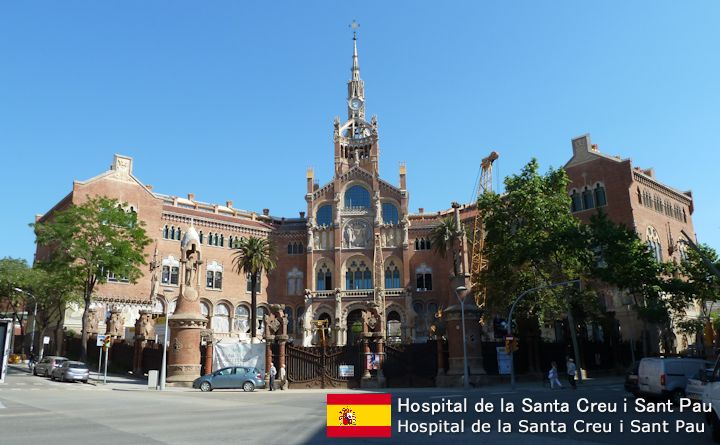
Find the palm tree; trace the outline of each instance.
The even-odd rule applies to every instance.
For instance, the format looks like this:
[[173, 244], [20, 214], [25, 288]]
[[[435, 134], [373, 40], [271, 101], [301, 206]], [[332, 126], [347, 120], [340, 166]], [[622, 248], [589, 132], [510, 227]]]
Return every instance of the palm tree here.
[[248, 238], [243, 237], [238, 240], [233, 247], [236, 249], [233, 260], [234, 270], [239, 274], [245, 274], [250, 276], [251, 292], [251, 342], [255, 341], [257, 326], [257, 284], [259, 281], [263, 270], [270, 271], [275, 268], [275, 262], [273, 258], [273, 246], [268, 239], [251, 236]]
[[461, 230], [457, 226], [454, 217], [445, 217], [438, 226], [432, 229], [430, 236], [430, 241], [435, 251], [444, 258], [446, 255], [448, 250], [452, 250], [453, 266], [454, 274], [458, 275], [458, 263], [456, 258], [455, 245], [456, 241], [462, 236]]

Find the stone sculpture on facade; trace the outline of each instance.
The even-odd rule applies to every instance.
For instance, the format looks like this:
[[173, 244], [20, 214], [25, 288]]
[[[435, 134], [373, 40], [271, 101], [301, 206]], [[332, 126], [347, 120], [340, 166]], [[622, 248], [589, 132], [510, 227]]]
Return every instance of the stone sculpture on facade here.
[[124, 326], [125, 322], [124, 318], [120, 309], [114, 308], [110, 310], [110, 315], [107, 321], [106, 326], [106, 335], [114, 337], [122, 337], [124, 333]]
[[168, 381], [180, 384], [189, 384], [200, 375], [200, 343], [201, 331], [207, 326], [207, 319], [201, 313], [199, 298], [200, 281], [199, 276], [200, 267], [203, 263], [199, 237], [192, 223], [181, 241], [181, 271], [179, 296], [174, 314], [169, 319], [171, 346], [169, 353]]

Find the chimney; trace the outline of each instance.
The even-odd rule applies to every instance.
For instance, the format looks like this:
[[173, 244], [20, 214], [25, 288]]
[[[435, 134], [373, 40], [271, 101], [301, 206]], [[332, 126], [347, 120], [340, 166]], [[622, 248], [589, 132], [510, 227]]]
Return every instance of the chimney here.
[[226, 207], [231, 208], [233, 207], [233, 201], [231, 200], [227, 200], [226, 203]]
[[149, 184], [146, 184], [145, 186], [147, 190], [151, 191], [153, 190], [153, 186]]
[[187, 198], [188, 200], [193, 201], [194, 201], [195, 197], [194, 193], [188, 193]]
[[268, 208], [264, 208], [262, 211], [263, 215], [265, 216], [269, 216], [270, 210]]
[[420, 214], [424, 214], [424, 211], [425, 209], [421, 207], [421, 208], [418, 209], [418, 213]]
[[314, 171], [312, 168], [308, 168], [306, 173], [307, 187], [307, 193], [313, 193], [314, 189]]
[[643, 173], [650, 177], [654, 179], [655, 177], [654, 168], [649, 168], [644, 170], [643, 169]]
[[300, 211], [299, 213], [299, 217], [302, 219], [306, 218], [305, 217], [305, 213], [304, 211]]
[[405, 163], [401, 163], [399, 168], [400, 182], [400, 189], [402, 190], [406, 190], [406, 165]]

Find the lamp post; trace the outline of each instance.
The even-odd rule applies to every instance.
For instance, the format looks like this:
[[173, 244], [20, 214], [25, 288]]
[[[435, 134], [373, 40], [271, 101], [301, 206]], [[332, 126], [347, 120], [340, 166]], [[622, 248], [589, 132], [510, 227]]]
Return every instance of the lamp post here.
[[163, 349], [162, 364], [160, 372], [160, 391], [164, 391], [166, 383], [167, 354], [169, 331], [169, 318], [170, 314], [169, 307], [170, 301], [166, 302], [165, 319], [165, 327], [163, 343]]
[[[512, 315], [517, 304], [528, 294], [535, 291], [543, 289], [567, 285], [581, 282], [578, 278], [577, 280], [572, 280], [540, 286], [526, 290], [519, 295], [512, 304], [508, 317], [508, 322], [507, 333], [508, 337], [512, 335]], [[510, 353], [511, 354], [510, 359], [511, 385], [513, 391], [516, 387], [514, 364], [514, 350], [512, 347]]]
[[458, 292], [462, 293], [467, 291], [467, 288], [464, 286], [460, 286], [455, 289], [455, 295], [460, 304], [461, 310], [462, 336], [463, 334], [463, 350], [464, 386], [463, 384], [465, 390], [469, 390], [469, 374], [467, 356], [466, 333], [465, 325], [464, 306], [464, 300], [467, 295], [463, 295], [463, 298], [460, 298]]
[[35, 296], [30, 293], [19, 288], [14, 288], [14, 290], [18, 292], [23, 293], [33, 298], [34, 302], [34, 306], [33, 319], [31, 337], [30, 353], [32, 354], [34, 350], [35, 327], [37, 312], [37, 300]]

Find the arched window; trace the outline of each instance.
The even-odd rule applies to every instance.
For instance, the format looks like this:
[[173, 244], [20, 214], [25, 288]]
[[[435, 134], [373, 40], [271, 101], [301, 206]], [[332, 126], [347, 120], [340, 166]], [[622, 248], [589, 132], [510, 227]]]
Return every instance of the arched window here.
[[399, 220], [399, 216], [397, 207], [393, 203], [383, 202], [382, 205], [382, 214], [383, 222], [387, 224], [398, 224]]
[[595, 206], [594, 204], [593, 191], [591, 190], [586, 186], [582, 194], [583, 202], [583, 209], [585, 210], [594, 208]]
[[250, 327], [249, 318], [250, 312], [247, 306], [241, 305], [236, 307], [235, 311], [234, 328], [235, 332], [245, 333], [249, 332], [249, 325]]
[[179, 261], [172, 256], [168, 256], [168, 257], [162, 260], [162, 268], [161, 283], [168, 285], [179, 285]]
[[215, 306], [212, 321], [212, 327], [214, 332], [219, 333], [225, 333], [229, 332], [229, 327], [230, 313], [229, 309], [227, 305], [223, 303], [219, 303]]
[[322, 263], [317, 269], [316, 290], [322, 291], [323, 290], [333, 290], [332, 277], [332, 272], [330, 268], [327, 263]]
[[580, 211], [583, 209], [581, 196], [576, 190], [572, 190], [571, 197], [571, 211], [574, 212]]
[[304, 248], [302, 242], [291, 242], [293, 243], [288, 243], [288, 247], [287, 248], [288, 254], [295, 255], [304, 253]]
[[302, 295], [303, 291], [303, 273], [295, 267], [287, 274], [287, 291], [288, 295]]
[[429, 291], [432, 290], [432, 269], [428, 267], [424, 262], [421, 266], [416, 269], [416, 290], [419, 292]]
[[163, 237], [164, 239], [168, 239], [169, 237], [169, 228], [166, 224], [163, 229]]
[[220, 236], [220, 241], [219, 243], [220, 247], [224, 247], [224, 236], [222, 233]]
[[431, 247], [430, 240], [423, 237], [419, 238], [415, 238], [415, 249], [418, 250], [430, 250]]
[[293, 247], [292, 243], [288, 243], [287, 248], [287, 253], [289, 254], [293, 254]]
[[651, 226], [649, 226], [646, 233], [648, 246], [650, 251], [653, 255], [656, 261], [660, 262], [663, 260], [662, 249], [659, 236], [655, 228]]
[[396, 289], [401, 287], [400, 281], [400, 273], [399, 269], [392, 259], [387, 265], [385, 269], [385, 288], [390, 289]]
[[256, 315], [257, 319], [257, 327], [256, 331], [258, 335], [262, 335], [264, 329], [265, 323], [265, 317], [268, 313], [267, 309], [263, 306], [259, 306], [257, 309]]
[[304, 315], [304, 307], [300, 306], [302, 307], [298, 307], [297, 312], [297, 325], [298, 333], [302, 333], [304, 328], [303, 313]]
[[372, 274], [369, 267], [362, 258], [360, 260], [351, 260], [347, 267], [346, 274], [346, 284], [345, 288], [348, 290], [357, 289], [372, 289]]
[[365, 188], [359, 185], [354, 185], [349, 188], [345, 191], [344, 204], [345, 208], [370, 208], [370, 195], [369, 191]]
[[332, 218], [333, 218], [332, 206], [328, 204], [319, 207], [316, 213], [316, 224], [319, 226], [330, 226], [333, 222]]
[[223, 266], [215, 261], [213, 261], [207, 265], [206, 280], [206, 287], [209, 289], [222, 289], [222, 280]]
[[200, 231], [199, 234], [199, 240], [200, 244], [203, 244], [204, 242], [204, 235], [202, 231]]
[[175, 239], [177, 240], [181, 240], [181, 229], [178, 227], [176, 231], [176, 237]]
[[170, 239], [175, 239], [175, 227], [173, 226], [171, 226], [170, 233]]
[[681, 261], [686, 261], [689, 259], [688, 254], [688, 245], [686, 241], [682, 240], [681, 239], [678, 243], [677, 248]]
[[206, 302], [201, 301], [200, 303], [200, 307], [202, 316], [208, 318], [210, 313], [209, 306]]
[[605, 189], [603, 185], [599, 183], [598, 183], [595, 188], [594, 192], [595, 196], [595, 200], [597, 207], [601, 207], [607, 205], [607, 202]]
[[391, 339], [395, 341], [399, 341], [402, 335], [401, 326], [401, 317], [397, 311], [390, 311], [387, 315], [387, 336]]

